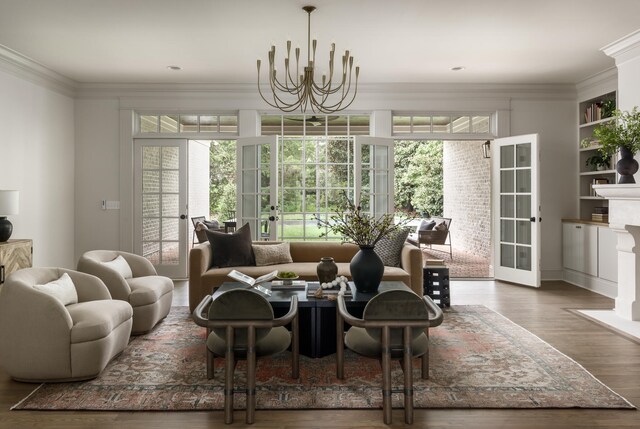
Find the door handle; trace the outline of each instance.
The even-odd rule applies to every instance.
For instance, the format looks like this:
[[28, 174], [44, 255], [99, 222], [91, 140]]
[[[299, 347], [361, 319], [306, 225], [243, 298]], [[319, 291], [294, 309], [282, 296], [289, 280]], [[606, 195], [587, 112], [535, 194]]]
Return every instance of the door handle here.
[[180, 219], [182, 219], [182, 220], [186, 219], [186, 215], [182, 214], [181, 216], [180, 214]]
[[536, 222], [536, 218], [534, 217], [530, 217], [530, 221], [532, 222]]
[[268, 220], [270, 221], [274, 221], [276, 220], [275, 216], [269, 216]]

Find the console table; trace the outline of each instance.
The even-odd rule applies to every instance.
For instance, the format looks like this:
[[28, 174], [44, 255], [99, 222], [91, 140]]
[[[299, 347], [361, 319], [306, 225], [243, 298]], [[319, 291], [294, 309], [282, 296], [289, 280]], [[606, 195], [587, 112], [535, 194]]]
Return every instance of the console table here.
[[[300, 353], [309, 357], [318, 358], [335, 353], [336, 349], [336, 301], [307, 297], [306, 290], [271, 290], [271, 283], [264, 283], [260, 285], [272, 292], [270, 296], [263, 295], [270, 303], [274, 311], [275, 317], [280, 317], [288, 311], [292, 295], [297, 295], [298, 303], [300, 338]], [[397, 289], [412, 290], [402, 282], [394, 281], [382, 281], [377, 293], [358, 293], [350, 281], [349, 285], [352, 290], [352, 296], [345, 299], [349, 312], [357, 317], [361, 317], [365, 306], [370, 299], [378, 293], [388, 290]], [[220, 286], [213, 294], [214, 301], [221, 294], [229, 290], [239, 288], [247, 288], [245, 284], [228, 282]]]
[[4, 282], [7, 276], [16, 271], [23, 268], [27, 268], [32, 266], [32, 257], [33, 249], [32, 240], [28, 239], [15, 239], [4, 242], [0, 242], [0, 285]]

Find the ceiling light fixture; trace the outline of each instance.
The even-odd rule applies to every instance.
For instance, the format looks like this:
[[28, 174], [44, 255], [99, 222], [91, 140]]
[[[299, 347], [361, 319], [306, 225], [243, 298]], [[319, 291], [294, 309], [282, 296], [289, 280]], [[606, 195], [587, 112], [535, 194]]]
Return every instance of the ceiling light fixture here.
[[451, 70], [454, 71], [460, 71], [465, 70], [465, 67], [463, 66], [455, 66], [457, 67], [452, 67]]
[[166, 67], [168, 68], [166, 69], [168, 69], [175, 71], [179, 71], [183, 69], [180, 66], [170, 65]]
[[353, 64], [354, 60], [347, 49], [342, 57], [342, 75], [338, 85], [333, 79], [334, 65], [335, 43], [332, 43], [329, 55], [329, 78], [323, 73], [321, 85], [316, 83], [314, 77], [317, 40], [311, 40], [310, 33], [310, 21], [311, 13], [317, 8], [313, 6], [306, 6], [302, 8], [308, 15], [308, 45], [307, 64], [304, 68], [304, 73], [300, 75], [299, 66], [300, 48], [295, 48], [295, 54], [296, 66], [292, 73], [290, 57], [291, 41], [287, 40], [287, 53], [284, 62], [285, 69], [282, 82], [277, 77], [277, 71], [275, 65], [275, 45], [268, 52], [269, 67], [268, 76], [272, 101], [267, 100], [260, 87], [260, 72], [261, 60], [257, 59], [258, 79], [258, 88], [260, 95], [267, 104], [284, 112], [292, 112], [299, 109], [303, 113], [309, 106], [313, 112], [328, 113], [333, 113], [347, 108], [355, 99], [359, 74], [359, 67], [355, 66], [355, 82], [353, 94], [349, 95], [351, 89]]

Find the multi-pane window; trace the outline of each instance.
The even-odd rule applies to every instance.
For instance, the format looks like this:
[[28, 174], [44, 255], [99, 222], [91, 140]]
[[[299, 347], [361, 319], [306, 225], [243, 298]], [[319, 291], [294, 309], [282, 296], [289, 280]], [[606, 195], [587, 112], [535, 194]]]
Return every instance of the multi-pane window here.
[[[309, 240], [318, 240], [325, 229], [318, 226], [317, 217], [326, 220], [337, 211], [345, 208], [345, 195], [353, 201], [354, 187], [354, 147], [353, 138], [347, 137], [286, 137], [280, 140], [280, 178], [279, 195], [281, 219], [278, 234], [282, 240], [302, 239]], [[330, 233], [329, 238], [339, 239]]]
[[359, 135], [369, 135], [370, 131], [369, 129], [370, 119], [369, 115], [262, 115], [261, 120], [261, 135], [268, 135], [297, 136], [336, 136]]
[[139, 133], [143, 134], [154, 133], [168, 134], [187, 133], [209, 133], [238, 134], [238, 115], [195, 114], [184, 114], [150, 115], [142, 114], [138, 116], [139, 122]]
[[393, 115], [393, 135], [414, 134], [489, 134], [491, 130], [490, 123], [490, 115]]

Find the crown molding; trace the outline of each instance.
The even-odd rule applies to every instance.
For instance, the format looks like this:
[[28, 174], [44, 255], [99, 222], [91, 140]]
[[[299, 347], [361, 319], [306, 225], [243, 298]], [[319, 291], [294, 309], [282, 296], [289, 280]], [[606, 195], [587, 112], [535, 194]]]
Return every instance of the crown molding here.
[[607, 45], [600, 49], [603, 52], [608, 56], [614, 58], [617, 64], [619, 64], [634, 58], [640, 57], [640, 30], [637, 30]]
[[612, 67], [591, 76], [577, 83], [576, 87], [578, 95], [578, 101], [584, 101], [603, 94], [617, 90], [617, 84], [618, 78], [617, 67]]
[[77, 82], [64, 76], [9, 48], [0, 44], [0, 69], [21, 78], [49, 89], [70, 97], [75, 98]]

